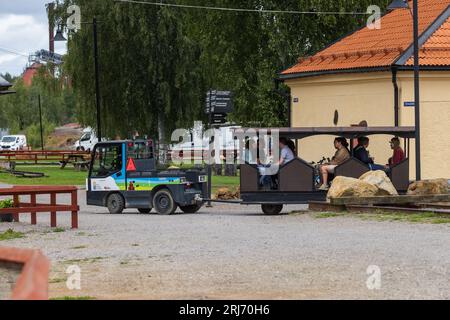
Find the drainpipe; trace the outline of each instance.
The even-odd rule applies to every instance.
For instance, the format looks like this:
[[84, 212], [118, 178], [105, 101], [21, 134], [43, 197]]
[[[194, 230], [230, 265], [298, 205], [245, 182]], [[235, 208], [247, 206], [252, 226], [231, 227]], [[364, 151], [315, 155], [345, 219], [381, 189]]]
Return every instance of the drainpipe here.
[[395, 127], [398, 127], [399, 125], [399, 89], [397, 79], [397, 68], [393, 67], [392, 70], [392, 80], [394, 88], [394, 107]]
[[292, 100], [291, 95], [290, 93], [286, 93], [281, 90], [280, 90], [279, 86], [283, 81], [277, 78], [274, 79], [275, 83], [275, 88], [274, 92], [283, 97], [286, 99], [288, 108], [288, 127], [291, 127], [292, 123], [291, 124], [292, 108]]

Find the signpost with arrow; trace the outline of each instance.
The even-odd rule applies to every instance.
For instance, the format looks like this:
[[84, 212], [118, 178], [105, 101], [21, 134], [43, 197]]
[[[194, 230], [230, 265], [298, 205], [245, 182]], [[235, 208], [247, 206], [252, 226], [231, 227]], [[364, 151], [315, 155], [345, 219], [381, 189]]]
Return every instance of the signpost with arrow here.
[[[215, 126], [219, 126], [227, 123], [228, 122], [227, 118], [228, 114], [234, 112], [233, 95], [231, 91], [211, 90], [207, 92], [205, 113], [209, 116], [209, 128], [211, 129]], [[212, 199], [212, 168], [210, 163], [208, 163], [208, 199]], [[211, 208], [211, 202], [208, 202], [207, 206]]]

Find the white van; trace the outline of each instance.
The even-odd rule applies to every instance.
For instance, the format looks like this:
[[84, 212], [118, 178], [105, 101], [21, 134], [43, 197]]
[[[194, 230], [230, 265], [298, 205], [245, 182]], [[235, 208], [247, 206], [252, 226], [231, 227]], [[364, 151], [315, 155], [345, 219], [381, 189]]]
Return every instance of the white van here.
[[16, 151], [23, 150], [27, 148], [27, 140], [25, 135], [6, 135], [8, 136], [3, 136], [1, 141], [0, 144], [0, 149], [3, 151]]
[[98, 143], [98, 139], [95, 132], [92, 128], [87, 128], [83, 130], [83, 133], [80, 139], [81, 140], [76, 141], [74, 146], [77, 151], [89, 151], [89, 152], [93, 150], [95, 145]]

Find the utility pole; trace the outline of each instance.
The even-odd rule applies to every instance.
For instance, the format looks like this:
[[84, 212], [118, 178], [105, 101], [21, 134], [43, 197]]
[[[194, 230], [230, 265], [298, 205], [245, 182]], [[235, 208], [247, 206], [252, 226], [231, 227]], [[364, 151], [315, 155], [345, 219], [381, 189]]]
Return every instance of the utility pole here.
[[[211, 150], [209, 150], [209, 158], [207, 170], [208, 176], [208, 198], [209, 200], [207, 204], [207, 207], [212, 207], [211, 199], [212, 197], [212, 175], [211, 154]], [[209, 120], [208, 119], [209, 124], [209, 128], [211, 131], [212, 127], [212, 88], [209, 92], [209, 112], [208, 116]], [[211, 141], [208, 142], [210, 142], [209, 146], [211, 146]]]
[[416, 165], [416, 180], [419, 181], [421, 180], [421, 147], [420, 124], [420, 77], [419, 44], [419, 21], [418, 0], [414, 0], [413, 3], [414, 44], [414, 78], [415, 100], [415, 143]]
[[44, 151], [44, 145], [43, 130], [42, 117], [41, 100], [41, 96], [39, 93], [38, 98], [39, 115], [40, 123], [40, 128], [41, 146], [41, 150]]
[[95, 79], [96, 101], [97, 124], [97, 136], [100, 143], [102, 141], [101, 122], [101, 108], [100, 87], [99, 72], [98, 51], [98, 47], [97, 24], [97, 20], [95, 16], [93, 19], [93, 26], [94, 46], [94, 50], [95, 72]]

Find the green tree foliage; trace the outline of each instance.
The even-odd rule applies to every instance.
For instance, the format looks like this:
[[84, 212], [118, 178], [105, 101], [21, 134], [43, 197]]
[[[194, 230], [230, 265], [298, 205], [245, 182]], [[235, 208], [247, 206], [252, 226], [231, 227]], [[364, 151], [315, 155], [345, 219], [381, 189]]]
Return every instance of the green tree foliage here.
[[31, 86], [26, 86], [21, 78], [15, 78], [12, 89], [17, 93], [1, 97], [0, 102], [0, 127], [5, 128], [10, 130], [11, 134], [17, 134], [21, 133], [26, 134], [30, 145], [35, 148], [40, 146], [39, 102], [40, 95], [42, 112], [44, 139], [48, 136], [56, 126], [65, 124], [74, 120], [75, 116], [74, 112], [75, 100], [73, 93], [69, 85], [64, 81], [65, 77], [63, 74], [55, 77], [51, 75], [55, 67], [49, 65], [40, 68], [34, 78]]
[[[158, 7], [140, 4], [130, 4], [101, 0], [60, 0], [60, 6], [53, 19], [63, 19], [66, 5], [77, 4], [82, 9], [82, 21], [91, 21], [94, 15], [101, 21], [99, 29], [102, 111], [106, 131], [109, 136], [129, 136], [134, 130], [154, 135], [163, 123], [166, 134], [177, 127], [190, 126], [194, 120], [207, 119], [203, 113], [205, 93], [210, 88], [233, 90], [235, 94], [236, 111], [232, 117], [235, 122], [244, 125], [282, 126], [287, 124], [287, 88], [276, 84], [275, 79], [280, 71], [294, 64], [300, 56], [310, 55], [342, 36], [365, 24], [367, 16], [355, 15], [304, 15], [232, 12]], [[95, 95], [92, 27], [84, 24], [81, 30], [70, 35], [65, 69], [72, 79], [77, 99], [77, 114], [83, 123], [95, 126]], [[385, 8], [389, 0], [178, 0], [171, 3], [240, 8], [306, 11], [365, 12], [368, 6], [374, 4]]]

